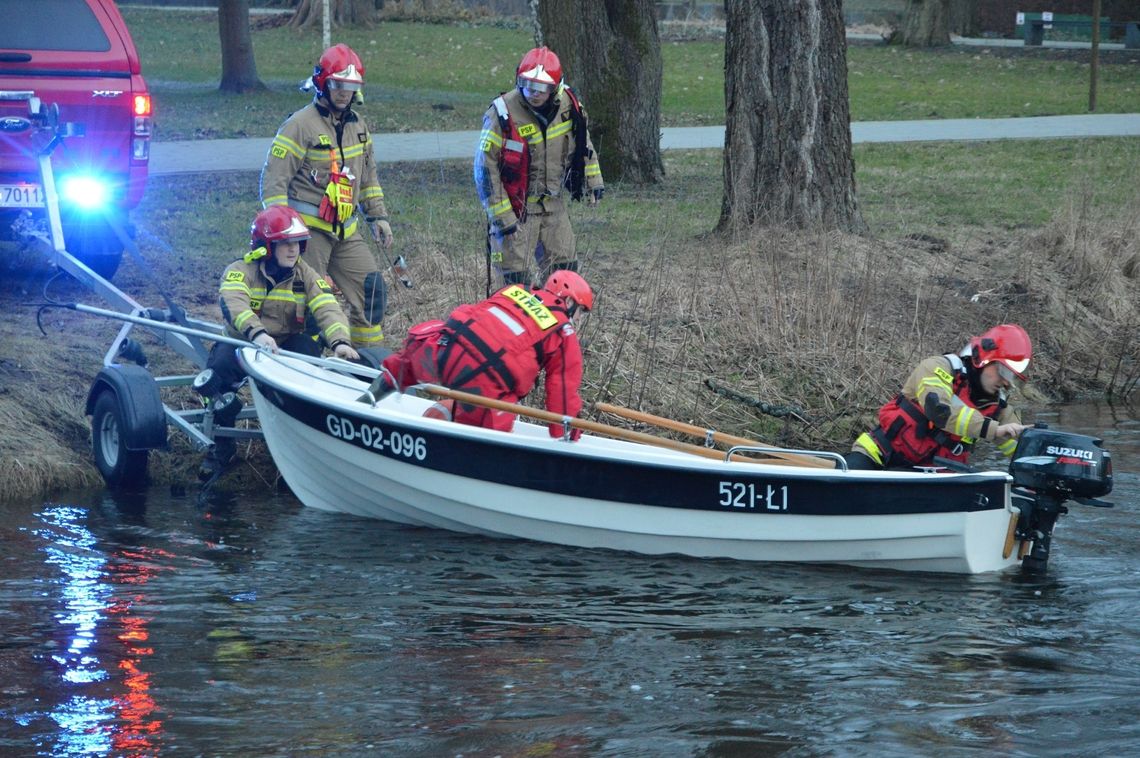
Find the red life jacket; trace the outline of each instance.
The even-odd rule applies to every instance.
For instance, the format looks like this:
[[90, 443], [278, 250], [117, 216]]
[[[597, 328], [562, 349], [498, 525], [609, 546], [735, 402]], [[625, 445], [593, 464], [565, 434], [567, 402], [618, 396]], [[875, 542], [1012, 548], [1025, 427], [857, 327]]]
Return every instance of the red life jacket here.
[[494, 98], [493, 105], [498, 115], [504, 141], [499, 158], [499, 171], [504, 191], [510, 201], [512, 210], [520, 223], [525, 219], [529, 178], [530, 152], [526, 140], [520, 135], [517, 127], [510, 115], [503, 97]]
[[[900, 394], [881, 408], [879, 413], [880, 427], [870, 433], [881, 450], [893, 452], [915, 466], [932, 465], [935, 456], [966, 463], [975, 441], [946, 432], [929, 418], [921, 407], [909, 398]], [[995, 402], [979, 407], [971, 396], [968, 373], [960, 357], [949, 353], [946, 357], [954, 373], [952, 391], [965, 404], [976, 409], [988, 418], [994, 419], [999, 415], [1003, 407], [1001, 403]]]
[[509, 285], [480, 303], [459, 306], [450, 315], [438, 344], [438, 366], [441, 377], [448, 386], [455, 388], [470, 387], [497, 388], [508, 396], [521, 399], [531, 391], [541, 370], [547, 363], [549, 351], [561, 348], [562, 328], [570, 319], [562, 304], [545, 291], [531, 292], [518, 285]]
[[[520, 222], [525, 220], [529, 178], [530, 153], [527, 141], [520, 134], [516, 125], [510, 115], [504, 99], [501, 94], [493, 102], [499, 121], [504, 140], [499, 159], [499, 168], [502, 185], [510, 201], [512, 210]], [[561, 90], [568, 98], [570, 105], [570, 114], [575, 141], [575, 147], [563, 184], [574, 200], [582, 200], [585, 190], [585, 163], [587, 148], [587, 124], [577, 95], [567, 86], [563, 86]]]

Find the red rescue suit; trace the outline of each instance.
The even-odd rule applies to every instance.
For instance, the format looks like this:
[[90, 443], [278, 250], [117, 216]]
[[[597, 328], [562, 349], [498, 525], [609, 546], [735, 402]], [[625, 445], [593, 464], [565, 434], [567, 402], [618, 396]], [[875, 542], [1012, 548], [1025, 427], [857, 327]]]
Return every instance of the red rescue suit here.
[[[529, 291], [518, 285], [509, 285], [480, 303], [463, 305], [453, 311], [446, 322], [424, 322], [411, 329], [403, 350], [388, 356], [382, 363], [402, 387], [421, 382], [438, 383], [450, 388], [508, 402], [518, 402], [533, 389], [540, 371], [545, 371], [546, 410], [574, 418], [583, 407], [579, 393], [582, 374], [581, 349], [564, 302], [545, 290]], [[515, 415], [478, 406], [456, 403], [454, 421], [506, 431], [512, 429]], [[562, 426], [550, 424], [550, 436], [562, 436]]]
[[[879, 414], [880, 427], [869, 433], [881, 450], [889, 449], [896, 455], [916, 466], [933, 466], [933, 459], [938, 456], [966, 464], [975, 439], [960, 437], [939, 428], [939, 424], [929, 418], [924, 410], [908, 397], [901, 394], [881, 407]], [[970, 392], [970, 385], [967, 369], [958, 362], [959, 367], [954, 372], [952, 391], [964, 404], [974, 408], [985, 417], [996, 421], [1004, 407], [999, 401], [979, 405]]]

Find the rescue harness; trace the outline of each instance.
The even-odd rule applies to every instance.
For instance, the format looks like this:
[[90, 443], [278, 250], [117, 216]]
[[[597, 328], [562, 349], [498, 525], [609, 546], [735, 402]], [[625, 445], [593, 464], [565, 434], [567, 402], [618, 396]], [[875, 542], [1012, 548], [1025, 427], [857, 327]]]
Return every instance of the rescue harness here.
[[[465, 319], [449, 318], [437, 343], [441, 349], [438, 354], [437, 369], [441, 377], [448, 364], [452, 350], [461, 342], [460, 348], [478, 358], [479, 364], [464, 370], [449, 383], [458, 386], [464, 386], [483, 373], [494, 374], [502, 386], [515, 395], [523, 395], [528, 388], [521, 387], [513, 367], [513, 356], [506, 344], [497, 348], [490, 343], [495, 340], [495, 331], [485, 328], [484, 321], [473, 316]], [[530, 293], [518, 285], [512, 285], [494, 294], [480, 311], [504, 307], [519, 317], [518, 322], [511, 330], [523, 329], [514, 336], [520, 339], [523, 333], [531, 340], [539, 367], [545, 363], [542, 343], [551, 330], [568, 322], [570, 318], [563, 307], [544, 303], [537, 293]], [[537, 301], [528, 306], [523, 301]], [[485, 323], [495, 323], [492, 319]]]
[[525, 219], [529, 178], [530, 154], [526, 141], [519, 133], [517, 125], [511, 117], [504, 99], [501, 95], [493, 100], [493, 105], [496, 111], [504, 139], [504, 143], [499, 155], [499, 170], [503, 188], [510, 202], [512, 210], [520, 223]]
[[[521, 135], [518, 126], [511, 117], [504, 98], [501, 94], [492, 103], [497, 115], [504, 142], [499, 157], [499, 171], [503, 188], [510, 202], [512, 210], [520, 223], [525, 220], [529, 186], [530, 152], [526, 138]], [[570, 105], [569, 111], [575, 143], [575, 147], [563, 184], [573, 200], [582, 200], [585, 190], [585, 164], [587, 152], [587, 125], [579, 100], [571, 88], [563, 85], [560, 90], [567, 95]]]
[[[951, 434], [942, 428], [952, 411], [949, 407], [938, 402], [937, 395], [929, 393], [925, 409], [901, 393], [879, 411], [880, 426], [868, 433], [883, 455], [882, 463], [886, 465], [892, 454], [897, 453], [915, 465], [930, 464], [936, 456], [965, 463], [976, 439]], [[948, 354], [943, 357], [949, 362], [953, 373], [952, 393], [968, 406], [976, 408], [985, 418], [979, 436], [985, 437], [991, 424], [1005, 405], [997, 402], [976, 406], [970, 396], [970, 381], [968, 371], [959, 355]]]

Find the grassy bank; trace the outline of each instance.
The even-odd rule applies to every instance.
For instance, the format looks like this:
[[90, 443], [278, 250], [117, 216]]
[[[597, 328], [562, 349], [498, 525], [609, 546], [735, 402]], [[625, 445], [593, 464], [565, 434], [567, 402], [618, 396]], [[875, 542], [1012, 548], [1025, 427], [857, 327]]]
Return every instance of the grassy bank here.
[[[860, 202], [873, 237], [768, 233], [733, 241], [710, 237], [721, 198], [719, 151], [668, 152], [665, 158], [670, 181], [657, 189], [614, 186], [598, 210], [573, 208], [584, 272], [598, 290], [598, 306], [581, 330], [587, 365], [584, 399], [611, 401], [792, 446], [842, 450], [921, 355], [958, 348], [966, 337], [1002, 320], [1027, 326], [1039, 349], [1032, 376], [1043, 400], [1134, 386], [1140, 365], [1134, 336], [1140, 326], [1140, 193], [1129, 170], [1140, 162], [1140, 139], [859, 146], [855, 153]], [[9, 275], [3, 332], [11, 349], [0, 363], [0, 427], [23, 432], [0, 435], [0, 499], [99, 482], [90, 462], [83, 398], [118, 324], [59, 310], [45, 313], [46, 338], [38, 332], [31, 303], [42, 302], [43, 276], [32, 268]], [[408, 326], [483, 295], [482, 217], [472, 195], [466, 161], [385, 165], [384, 177], [399, 249], [413, 262], [416, 289], [393, 288], [385, 329], [393, 346]], [[156, 179], [136, 217], [143, 254], [164, 287], [195, 315], [217, 321], [216, 284], [220, 269], [241, 251], [255, 209], [253, 172]], [[154, 456], [155, 480], [183, 487], [192, 482], [198, 456], [175, 433], [173, 453]], [[800, 408], [802, 421], [774, 417], [708, 390], [707, 379], [770, 405]], [[116, 282], [146, 305], [162, 304], [152, 280], [129, 261]], [[245, 486], [263, 486], [273, 477], [260, 444], [244, 444], [241, 451]], [[155, 374], [188, 371], [165, 350], [150, 350]], [[47, 292], [53, 299], [94, 299], [64, 282], [53, 282]]]
[[[872, 234], [866, 237], [769, 231], [734, 240], [712, 236], [722, 197], [721, 151], [666, 152], [667, 181], [657, 188], [612, 185], [599, 209], [572, 209], [583, 271], [598, 292], [597, 308], [581, 329], [587, 369], [583, 395], [796, 447], [843, 450], [920, 356], [958, 348], [967, 337], [1003, 320], [1023, 323], [1035, 340], [1034, 404], [1084, 394], [1124, 394], [1136, 388], [1140, 361], [1140, 190], [1133, 173], [1140, 160], [1140, 138], [855, 146], [858, 198]], [[50, 280], [34, 255], [6, 274], [0, 325], [0, 500], [99, 483], [91, 461], [84, 397], [119, 324], [58, 309], [45, 311], [38, 325], [36, 306], [46, 300], [95, 300], [65, 280]], [[254, 33], [260, 72], [274, 87], [269, 93], [232, 97], [218, 95], [216, 16], [127, 8], [158, 103], [160, 138], [269, 135], [284, 115], [307, 101], [294, 88], [320, 50], [316, 34], [265, 27]], [[1082, 112], [1085, 95], [1081, 63], [1039, 55], [1005, 60], [982, 52], [950, 51], [915, 53], [885, 48], [850, 49], [852, 112], [856, 119], [1033, 115]], [[370, 81], [365, 113], [380, 130], [473, 129], [489, 96], [510, 83], [513, 64], [530, 39], [517, 28], [387, 24], [343, 35], [366, 56]], [[156, 282], [196, 316], [217, 321], [216, 292], [218, 273], [245, 248], [250, 220], [258, 209], [255, 173], [154, 177], [134, 218], [149, 274], [128, 260], [115, 283], [146, 305], [162, 305]], [[381, 166], [398, 248], [412, 263], [416, 289], [393, 288], [385, 328], [394, 347], [407, 327], [484, 293], [483, 214], [475, 200], [468, 161]], [[666, 44], [665, 123], [696, 124], [722, 122], [720, 43]], [[1102, 67], [1102, 108], [1137, 111], [1140, 62], [1130, 59]], [[170, 453], [153, 456], [154, 481], [187, 486], [200, 457], [175, 433]], [[242, 444], [240, 470], [254, 476], [226, 478], [225, 486], [268, 486], [274, 475], [261, 445]], [[777, 417], [708, 389], [709, 380], [760, 403], [800, 409], [798, 417]], [[156, 375], [182, 373], [190, 368], [152, 345], [151, 368]], [[199, 401], [188, 392], [174, 401], [191, 406]]]
[[[1088, 102], [1088, 66], [1070, 51], [1044, 50], [1009, 56], [1009, 51], [957, 47], [933, 51], [911, 51], [894, 47], [852, 45], [848, 51], [851, 116], [856, 121], [1037, 116], [1086, 113]], [[299, 31], [261, 21], [252, 36], [259, 73], [269, 91], [236, 96], [219, 94], [220, 51], [215, 14], [126, 7], [124, 11], [157, 103], [156, 139], [183, 139], [272, 135], [286, 116], [309, 100], [296, 89], [321, 53], [320, 29]], [[361, 53], [367, 72], [365, 113], [375, 129], [390, 132], [476, 129], [491, 97], [512, 84], [515, 64], [533, 40], [526, 28], [387, 22], [370, 29], [344, 29], [335, 35]], [[663, 46], [662, 126], [719, 124], [724, 122], [723, 80], [724, 46], [722, 41], [664, 41]], [[1140, 111], [1140, 54], [1106, 54], [1099, 71], [1098, 113]]]

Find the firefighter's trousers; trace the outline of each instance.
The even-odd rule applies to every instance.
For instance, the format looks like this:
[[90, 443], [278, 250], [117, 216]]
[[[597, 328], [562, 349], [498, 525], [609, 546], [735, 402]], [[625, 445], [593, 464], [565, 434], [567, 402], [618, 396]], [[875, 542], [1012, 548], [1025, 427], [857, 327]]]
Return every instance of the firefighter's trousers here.
[[571, 264], [577, 260], [574, 232], [571, 228], [567, 205], [563, 198], [546, 197], [541, 200], [528, 203], [526, 220], [518, 225], [516, 233], [503, 239], [503, 273], [517, 273], [528, 274], [536, 261], [536, 250], [541, 242], [542, 259], [537, 261], [540, 282], [558, 264]]
[[[304, 253], [304, 260], [320, 273], [332, 279], [332, 284], [342, 293], [345, 302], [353, 346], [358, 349], [379, 346], [383, 339], [382, 324], [383, 313], [373, 313], [378, 309], [372, 306], [372, 299], [385, 297], [382, 292], [366, 292], [366, 278], [376, 289], [384, 286], [381, 272], [375, 255], [363, 237], [360, 228], [365, 226], [361, 223], [351, 236], [344, 240], [339, 240], [327, 233], [313, 228]], [[375, 321], [369, 320], [370, 311], [375, 317]]]

